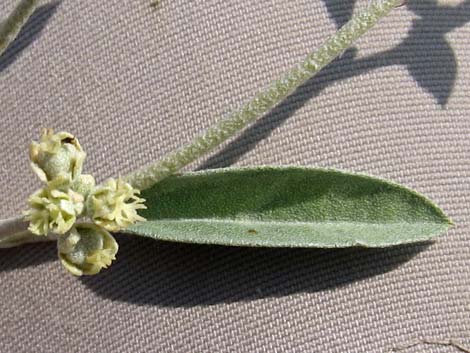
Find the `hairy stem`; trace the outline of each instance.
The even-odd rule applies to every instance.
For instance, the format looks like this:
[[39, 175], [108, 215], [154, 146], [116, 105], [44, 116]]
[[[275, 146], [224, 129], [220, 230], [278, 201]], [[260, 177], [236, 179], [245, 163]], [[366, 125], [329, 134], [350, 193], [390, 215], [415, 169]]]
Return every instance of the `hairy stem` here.
[[331, 62], [371, 28], [394, 8], [402, 4], [404, 0], [385, 0], [372, 3], [366, 10], [355, 16], [314, 52], [308, 55], [306, 59], [286, 73], [283, 77], [275, 81], [265, 89], [256, 94], [254, 98], [195, 138], [192, 142], [164, 156], [162, 160], [126, 176], [125, 179], [134, 187], [141, 190], [146, 189], [165, 178], [177, 172], [187, 165], [209, 152], [279, 104], [298, 87], [314, 76], [324, 67]]
[[38, 4], [38, 0], [21, 0], [13, 11], [4, 22], [0, 23], [0, 54], [1, 56], [11, 42], [15, 39], [18, 34], [23, 26], [36, 9]]
[[23, 217], [15, 217], [17, 218], [12, 218], [0, 220], [0, 248], [9, 248], [21, 245], [23, 244], [57, 240], [55, 235], [42, 236], [38, 236], [33, 234], [27, 230], [29, 224], [23, 220]]
[[400, 352], [421, 345], [448, 347], [452, 347], [458, 350], [459, 352], [470, 353], [470, 349], [466, 347], [462, 344], [452, 339], [442, 340], [431, 339], [425, 338], [421, 338], [423, 339], [418, 339], [412, 342], [402, 346], [393, 348], [388, 352]]

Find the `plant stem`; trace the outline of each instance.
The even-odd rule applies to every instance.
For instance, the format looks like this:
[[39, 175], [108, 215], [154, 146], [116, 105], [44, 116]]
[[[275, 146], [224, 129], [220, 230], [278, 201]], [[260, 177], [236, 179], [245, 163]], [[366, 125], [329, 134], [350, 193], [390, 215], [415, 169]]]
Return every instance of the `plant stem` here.
[[57, 240], [55, 235], [42, 236], [38, 236], [33, 234], [27, 230], [29, 224], [23, 220], [23, 217], [15, 217], [17, 218], [12, 218], [0, 220], [0, 248], [9, 248], [21, 245], [23, 244]]
[[38, 0], [21, 0], [20, 2], [6, 20], [0, 24], [0, 54], [1, 56], [11, 42], [15, 39], [18, 34], [23, 26], [36, 9], [38, 4]]
[[439, 340], [423, 338], [399, 347], [392, 348], [389, 352], [400, 352], [421, 345], [437, 346], [448, 347], [452, 347], [462, 352], [466, 353], [470, 353], [470, 349], [452, 339], [444, 340]]
[[179, 171], [184, 167], [212, 150], [280, 103], [297, 88], [315, 75], [324, 67], [331, 62], [371, 28], [394, 8], [402, 4], [404, 0], [385, 0], [372, 3], [366, 10], [355, 16], [313, 53], [309, 54], [305, 60], [290, 70], [282, 77], [274, 82], [266, 89], [256, 94], [254, 98], [204, 132], [188, 144], [164, 156], [162, 160], [126, 176], [125, 180], [139, 190], [147, 189], [163, 179]]

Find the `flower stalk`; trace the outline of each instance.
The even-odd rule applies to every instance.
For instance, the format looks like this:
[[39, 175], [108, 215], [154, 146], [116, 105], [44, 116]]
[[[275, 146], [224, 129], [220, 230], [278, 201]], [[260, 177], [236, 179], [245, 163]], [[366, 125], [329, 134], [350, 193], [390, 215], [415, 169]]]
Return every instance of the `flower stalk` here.
[[393, 9], [403, 4], [403, 0], [384, 0], [372, 2], [362, 13], [355, 16], [315, 51], [307, 56], [305, 60], [290, 70], [282, 77], [257, 94], [249, 101], [210, 128], [186, 145], [166, 155], [159, 161], [142, 169], [129, 174], [124, 179], [131, 185], [140, 190], [146, 189], [167, 177], [177, 172], [200, 157], [206, 154], [269, 111], [291, 94], [301, 85], [316, 75], [319, 71], [342, 53]]

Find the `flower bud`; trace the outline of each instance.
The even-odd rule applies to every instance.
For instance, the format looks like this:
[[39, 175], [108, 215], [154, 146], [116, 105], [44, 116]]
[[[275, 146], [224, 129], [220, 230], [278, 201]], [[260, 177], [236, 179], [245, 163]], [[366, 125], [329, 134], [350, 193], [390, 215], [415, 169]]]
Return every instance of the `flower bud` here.
[[97, 274], [103, 268], [109, 267], [113, 261], [118, 250], [118, 244], [109, 232], [93, 224], [76, 224], [66, 235], [58, 237], [58, 254], [62, 264], [68, 271], [77, 276]]
[[59, 176], [70, 181], [74, 180], [80, 175], [86, 154], [82, 149], [77, 139], [72, 135], [66, 132], [60, 132], [55, 135], [52, 129], [45, 129], [42, 134], [40, 142], [32, 142], [30, 146], [30, 154], [31, 166], [33, 170], [43, 182], [52, 181]]
[[127, 227], [138, 221], [145, 221], [145, 218], [138, 215], [137, 210], [147, 208], [143, 203], [145, 200], [137, 196], [140, 192], [129, 184], [120, 179], [109, 179], [103, 185], [96, 187], [87, 200], [87, 210], [94, 223], [110, 231], [118, 231]]
[[84, 199], [82, 195], [69, 189], [65, 190], [61, 189], [56, 180], [48, 184], [44, 187], [40, 189], [29, 197], [28, 201], [30, 208], [24, 212], [25, 220], [30, 221], [29, 230], [36, 235], [46, 235], [51, 232], [63, 234], [69, 230], [75, 222], [77, 217], [83, 212], [84, 206]]

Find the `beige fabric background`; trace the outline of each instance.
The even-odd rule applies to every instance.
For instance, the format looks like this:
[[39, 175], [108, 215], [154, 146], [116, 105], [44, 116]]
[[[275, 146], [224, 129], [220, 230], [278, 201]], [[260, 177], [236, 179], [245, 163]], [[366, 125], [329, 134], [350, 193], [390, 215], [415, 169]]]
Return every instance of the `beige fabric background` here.
[[[454, 220], [456, 227], [433, 243], [379, 250], [300, 250], [231, 248], [175, 244], [118, 236], [121, 247], [116, 264], [96, 277], [74, 278], [59, 266], [52, 243], [0, 251], [0, 352], [388, 352], [390, 348], [423, 337], [446, 340], [452, 337], [470, 346], [470, 63], [470, 1], [451, 1], [456, 7], [432, 0], [410, 0], [408, 5], [396, 11], [311, 82], [300, 88], [290, 99], [194, 168], [212, 168], [233, 165], [292, 164], [340, 168], [389, 178], [423, 192], [438, 203]], [[39, 184], [28, 167], [27, 146], [43, 126], [75, 132], [88, 153], [86, 169], [102, 178], [123, 174], [158, 158], [195, 135], [283, 72], [327, 38], [353, 12], [365, 7], [367, 0], [260, 0], [218, 1], [164, 0], [156, 10], [149, 7], [148, 0], [65, 1], [58, 3], [44, 1], [18, 39], [0, 59], [0, 196], [0, 217], [16, 216], [25, 206], [26, 198]], [[455, 348], [420, 345], [403, 352], [457, 352]], [[13, 7], [15, 0], [1, 0], [0, 13], [4, 17]]]

